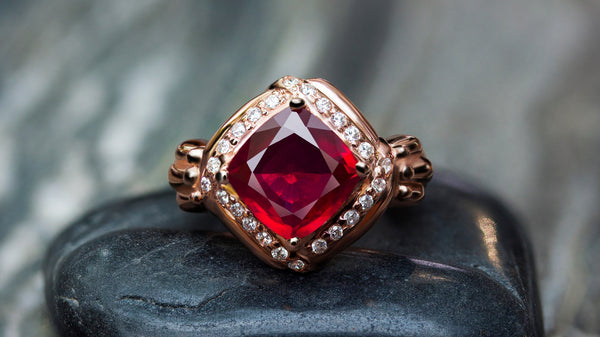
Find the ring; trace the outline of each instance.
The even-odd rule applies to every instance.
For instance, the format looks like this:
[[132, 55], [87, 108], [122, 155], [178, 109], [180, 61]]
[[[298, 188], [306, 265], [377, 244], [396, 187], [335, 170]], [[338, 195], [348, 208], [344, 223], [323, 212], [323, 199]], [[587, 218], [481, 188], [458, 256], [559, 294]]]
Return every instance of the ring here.
[[169, 171], [169, 183], [176, 190], [178, 205], [182, 210], [195, 212], [207, 210], [216, 215], [239, 240], [264, 262], [276, 268], [305, 272], [318, 269], [329, 259], [362, 236], [390, 204], [411, 205], [424, 198], [424, 187], [434, 174], [431, 163], [425, 156], [419, 140], [413, 136], [399, 135], [381, 139], [358, 109], [333, 85], [322, 79], [305, 80], [286, 75], [275, 82], [265, 91], [241, 107], [215, 134], [210, 141], [198, 139], [185, 141], [176, 148], [175, 160]]

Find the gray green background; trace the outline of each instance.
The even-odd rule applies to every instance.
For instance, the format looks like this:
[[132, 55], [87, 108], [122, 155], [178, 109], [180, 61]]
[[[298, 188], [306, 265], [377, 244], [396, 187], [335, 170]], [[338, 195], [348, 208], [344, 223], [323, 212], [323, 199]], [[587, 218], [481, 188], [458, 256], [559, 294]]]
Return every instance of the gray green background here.
[[343, 91], [364, 113], [381, 135], [404, 133], [418, 135], [435, 166], [450, 169], [498, 194], [527, 225], [536, 255], [546, 330], [549, 336], [600, 336], [600, 1], [524, 1], [242, 1], [27, 1], [0, 2], [0, 336], [52, 336], [42, 296], [43, 285], [40, 267], [48, 242], [67, 224], [86, 211], [108, 201], [166, 187], [166, 173], [176, 145], [186, 138], [207, 137], [236, 109], [282, 75], [326, 78]]

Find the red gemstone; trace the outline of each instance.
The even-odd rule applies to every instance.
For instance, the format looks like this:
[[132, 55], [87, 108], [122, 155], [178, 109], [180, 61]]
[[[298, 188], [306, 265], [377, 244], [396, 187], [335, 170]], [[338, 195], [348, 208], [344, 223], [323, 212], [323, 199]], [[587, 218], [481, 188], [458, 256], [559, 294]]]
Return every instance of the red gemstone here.
[[305, 108], [294, 110], [287, 108], [272, 117], [255, 132], [241, 147], [229, 164], [229, 181], [241, 199], [261, 222], [276, 233], [287, 239], [306, 236], [318, 229], [336, 212], [347, 199], [359, 181], [355, 166], [357, 161], [348, 147], [327, 125]]

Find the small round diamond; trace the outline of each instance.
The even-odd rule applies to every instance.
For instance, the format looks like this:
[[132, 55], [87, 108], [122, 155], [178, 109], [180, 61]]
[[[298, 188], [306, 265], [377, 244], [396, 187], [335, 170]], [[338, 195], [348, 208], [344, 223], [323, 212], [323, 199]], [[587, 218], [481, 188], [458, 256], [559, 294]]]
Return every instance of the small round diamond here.
[[304, 95], [310, 96], [315, 94], [316, 90], [312, 85], [305, 83], [301, 85], [301, 90]]
[[259, 242], [261, 245], [266, 246], [272, 243], [272, 236], [268, 233], [264, 231], [263, 232], [259, 232], [256, 236], [256, 238]]
[[392, 160], [389, 158], [382, 158], [384, 159], [380, 160], [379, 164], [384, 170], [387, 175], [393, 168]]
[[344, 136], [347, 141], [354, 142], [360, 139], [360, 132], [358, 128], [354, 126], [349, 126], [344, 132]]
[[362, 142], [358, 147], [358, 151], [361, 157], [365, 159], [370, 159], [373, 154], [373, 149], [372, 145], [366, 142]]
[[207, 167], [208, 171], [214, 174], [218, 172], [220, 168], [221, 164], [220, 160], [219, 159], [215, 157], [211, 157], [207, 162]]
[[347, 118], [346, 118], [345, 114], [344, 114], [340, 112], [336, 112], [332, 115], [331, 120], [332, 122], [335, 127], [340, 128], [346, 126], [347, 122]]
[[231, 148], [231, 145], [229, 141], [225, 139], [221, 139], [217, 144], [217, 151], [222, 154], [225, 154], [229, 152]]
[[354, 225], [359, 222], [360, 217], [359, 213], [355, 210], [348, 210], [343, 214], [342, 219], [344, 219], [348, 225]]
[[250, 232], [255, 230], [257, 225], [256, 219], [252, 217], [244, 217], [242, 221], [242, 226], [245, 230]]
[[328, 112], [331, 110], [332, 106], [332, 104], [330, 100], [326, 98], [319, 98], [316, 102], [316, 106], [319, 112], [324, 113]]
[[386, 186], [386, 181], [382, 178], [377, 178], [372, 181], [371, 185], [375, 191], [379, 193], [383, 192]]
[[343, 229], [341, 226], [337, 225], [332, 225], [328, 230], [329, 235], [331, 239], [336, 241], [342, 238], [343, 234]]
[[273, 249], [271, 252], [273, 258], [277, 260], [286, 260], [289, 255], [288, 251], [284, 248], [283, 247], [280, 247]]
[[231, 133], [234, 137], [238, 138], [242, 136], [243, 136], [246, 131], [246, 128], [243, 122], [236, 122], [231, 128]]
[[218, 190], [216, 193], [217, 200], [222, 204], [227, 204], [229, 200], [229, 196], [227, 192], [223, 190]]
[[248, 108], [246, 116], [247, 120], [254, 123], [260, 119], [262, 115], [262, 112], [260, 108], [256, 107], [253, 107], [249, 109]]
[[366, 194], [361, 196], [360, 196], [358, 200], [363, 210], [367, 210], [371, 208], [373, 205], [374, 201], [371, 195]]
[[298, 84], [299, 82], [297, 78], [289, 77], [285, 79], [284, 78], [283, 85], [286, 87], [292, 87]]
[[268, 108], [273, 109], [280, 105], [280, 100], [278, 96], [276, 94], [272, 94], [265, 99], [265, 103]]
[[206, 177], [202, 177], [200, 183], [202, 191], [205, 192], [205, 193], [210, 191], [212, 186], [210, 180]]
[[327, 243], [324, 239], [320, 238], [315, 240], [314, 240], [311, 245], [312, 251], [316, 254], [320, 254], [324, 253], [327, 249]]
[[295, 260], [290, 262], [289, 261], [288, 266], [289, 268], [295, 271], [303, 271], [306, 265], [303, 260]]
[[243, 215], [244, 211], [244, 210], [243, 206], [239, 203], [234, 203], [236, 204], [231, 205], [230, 211], [235, 217], [239, 217]]

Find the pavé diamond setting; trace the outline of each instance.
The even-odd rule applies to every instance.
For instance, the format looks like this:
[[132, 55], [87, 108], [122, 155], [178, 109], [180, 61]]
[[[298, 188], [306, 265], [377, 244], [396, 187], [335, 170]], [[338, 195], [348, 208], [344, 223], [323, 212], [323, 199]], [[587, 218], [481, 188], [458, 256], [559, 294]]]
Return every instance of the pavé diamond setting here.
[[425, 185], [433, 173], [430, 161], [425, 157], [419, 141], [413, 136], [396, 136], [386, 139], [380, 138], [355, 106], [337, 89], [323, 79], [306, 80], [286, 75], [272, 84], [269, 89], [247, 103], [226, 122], [210, 141], [192, 140], [181, 143], [176, 152], [176, 159], [169, 172], [169, 181], [177, 191], [177, 199], [181, 208], [188, 211], [208, 210], [218, 216], [236, 237], [242, 241], [254, 254], [273, 267], [286, 268], [299, 272], [314, 270], [365, 233], [391, 202], [411, 204], [423, 198]]

